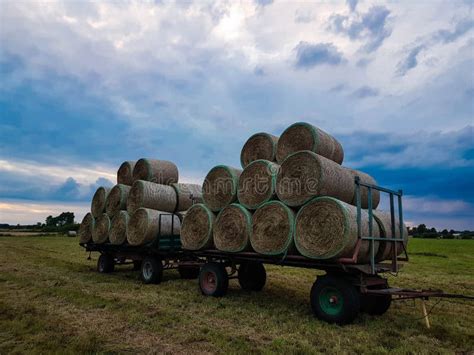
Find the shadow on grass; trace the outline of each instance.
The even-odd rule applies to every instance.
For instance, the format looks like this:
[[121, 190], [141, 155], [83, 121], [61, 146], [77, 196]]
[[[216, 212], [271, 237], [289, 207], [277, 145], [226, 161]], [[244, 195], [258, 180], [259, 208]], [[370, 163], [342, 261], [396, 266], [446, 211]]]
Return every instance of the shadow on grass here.
[[411, 251], [410, 256], [422, 256], [433, 257], [444, 258], [448, 258], [448, 256], [446, 255], [434, 253], [428, 252], [412, 252]]

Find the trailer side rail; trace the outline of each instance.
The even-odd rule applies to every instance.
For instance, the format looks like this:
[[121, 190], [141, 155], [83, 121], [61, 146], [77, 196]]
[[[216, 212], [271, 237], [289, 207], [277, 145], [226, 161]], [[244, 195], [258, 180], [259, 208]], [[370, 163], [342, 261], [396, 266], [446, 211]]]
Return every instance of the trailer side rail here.
[[[365, 183], [361, 181], [359, 176], [354, 177], [356, 193], [358, 239], [352, 257], [348, 258], [339, 258], [338, 262], [344, 264], [357, 264], [360, 248], [363, 241], [369, 241], [370, 245], [370, 270], [373, 275], [377, 274], [377, 262], [375, 259], [375, 241], [381, 241], [392, 244], [391, 253], [391, 263], [386, 265], [390, 265], [390, 271], [395, 273], [399, 271], [400, 265], [397, 261], [408, 261], [408, 256], [403, 237], [404, 234], [402, 198], [403, 194], [402, 190], [395, 191], [379, 186]], [[383, 238], [373, 236], [373, 230], [374, 216], [372, 202], [372, 198], [373, 190], [377, 190], [381, 193], [385, 193], [389, 195], [390, 203], [391, 235], [387, 235]], [[369, 236], [362, 235], [362, 226], [361, 187], [367, 188], [367, 192], [368, 206], [367, 210], [369, 217]], [[397, 201], [398, 216], [400, 237], [396, 238], [395, 215], [395, 197]], [[402, 245], [404, 257], [398, 257], [398, 242]]]

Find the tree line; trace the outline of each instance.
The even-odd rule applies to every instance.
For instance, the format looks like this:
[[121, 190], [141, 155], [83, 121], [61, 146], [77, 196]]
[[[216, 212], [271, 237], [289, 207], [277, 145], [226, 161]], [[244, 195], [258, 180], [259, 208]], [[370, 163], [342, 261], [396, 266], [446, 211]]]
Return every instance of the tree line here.
[[440, 231], [433, 227], [431, 229], [424, 224], [420, 224], [420, 225], [408, 228], [408, 233], [415, 238], [427, 238], [458, 239], [474, 239], [474, 232], [467, 230], [459, 231], [451, 229], [450, 230], [444, 229]]
[[77, 231], [79, 227], [79, 224], [75, 222], [75, 216], [73, 212], [63, 212], [57, 216], [53, 216], [51, 215], [47, 217], [44, 223], [39, 222], [35, 224], [29, 225], [19, 225], [21, 224], [14, 225], [4, 224], [0, 224], [0, 228], [9, 229], [25, 229], [34, 231], [51, 232], [58, 232]]

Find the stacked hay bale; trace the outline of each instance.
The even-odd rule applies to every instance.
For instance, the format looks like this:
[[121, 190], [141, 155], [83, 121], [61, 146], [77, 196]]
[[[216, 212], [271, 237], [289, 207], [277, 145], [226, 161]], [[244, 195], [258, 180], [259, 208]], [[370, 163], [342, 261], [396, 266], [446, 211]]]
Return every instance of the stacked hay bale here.
[[176, 238], [180, 233], [182, 213], [189, 209], [193, 204], [202, 202], [202, 189], [200, 185], [183, 183], [178, 182], [179, 174], [176, 165], [170, 161], [151, 159], [141, 159], [137, 161], [127, 161], [121, 164], [117, 172], [117, 184], [113, 188], [99, 187], [94, 195], [91, 204], [91, 212], [84, 217], [79, 230], [80, 243], [95, 243], [99, 244], [108, 243], [119, 245], [126, 243], [133, 245], [143, 245], [157, 240], [160, 247], [173, 243]]
[[[243, 170], [228, 166], [220, 165], [211, 169], [204, 180], [203, 189], [203, 203], [190, 209], [184, 218], [181, 233], [183, 247], [190, 250], [211, 249], [215, 248], [226, 252], [253, 251], [267, 255], [283, 255], [295, 253], [314, 259], [335, 259], [352, 257], [358, 241], [357, 220], [357, 197], [355, 179], [357, 175], [362, 183], [376, 185], [376, 181], [368, 174], [342, 166], [344, 152], [341, 144], [332, 136], [311, 124], [299, 122], [290, 126], [278, 137], [265, 133], [258, 133], [250, 137], [242, 148], [240, 159]], [[386, 215], [378, 212], [370, 222], [367, 210], [361, 210], [361, 231], [364, 236], [369, 236], [369, 224], [373, 236], [388, 238], [391, 234], [391, 224], [387, 222]], [[368, 188], [360, 186], [360, 201], [362, 209], [370, 207], [375, 210], [381, 201], [379, 191], [372, 189], [369, 202]], [[391, 254], [392, 243], [374, 242], [377, 260], [388, 259]], [[364, 241], [359, 243], [358, 262], [368, 262], [371, 243]]]

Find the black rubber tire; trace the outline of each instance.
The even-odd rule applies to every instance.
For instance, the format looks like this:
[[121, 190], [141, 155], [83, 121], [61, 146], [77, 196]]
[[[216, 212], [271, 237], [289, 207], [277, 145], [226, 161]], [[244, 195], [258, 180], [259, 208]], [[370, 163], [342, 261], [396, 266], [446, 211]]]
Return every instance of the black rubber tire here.
[[163, 267], [162, 263], [160, 259], [151, 257], [146, 257], [141, 263], [141, 277], [142, 281], [146, 284], [158, 284], [162, 281], [163, 271]]
[[97, 264], [97, 269], [99, 273], [110, 273], [114, 271], [115, 261], [113, 256], [109, 254], [101, 254], [99, 257]]
[[178, 271], [182, 279], [196, 279], [199, 277], [200, 269], [198, 266], [178, 266]]
[[203, 295], [209, 296], [218, 297], [224, 296], [227, 292], [229, 283], [229, 278], [226, 270], [224, 265], [219, 263], [210, 262], [204, 265], [201, 269], [199, 275], [199, 286], [201, 291]]
[[382, 315], [387, 312], [391, 305], [392, 298], [391, 295], [370, 295], [361, 293], [360, 297], [361, 301], [361, 312], [363, 312], [370, 315], [374, 315], [378, 316]]
[[[317, 279], [311, 288], [310, 299], [312, 310], [316, 317], [329, 323], [335, 323], [340, 325], [351, 324], [357, 316], [360, 310], [360, 295], [356, 287], [344, 279], [345, 278], [330, 275], [326, 275], [318, 278]], [[337, 297], [331, 296], [329, 300], [330, 308], [334, 307], [334, 311], [332, 314], [328, 307], [323, 306], [324, 302], [323, 300], [332, 293], [337, 294]], [[332, 306], [332, 302], [336, 302], [336, 306]]]
[[248, 262], [240, 264], [238, 271], [238, 280], [240, 285], [243, 290], [250, 291], [261, 291], [265, 285], [266, 281], [266, 271], [263, 264], [259, 262]]
[[133, 270], [136, 271], [141, 270], [141, 262], [142, 264], [141, 260], [133, 260]]

